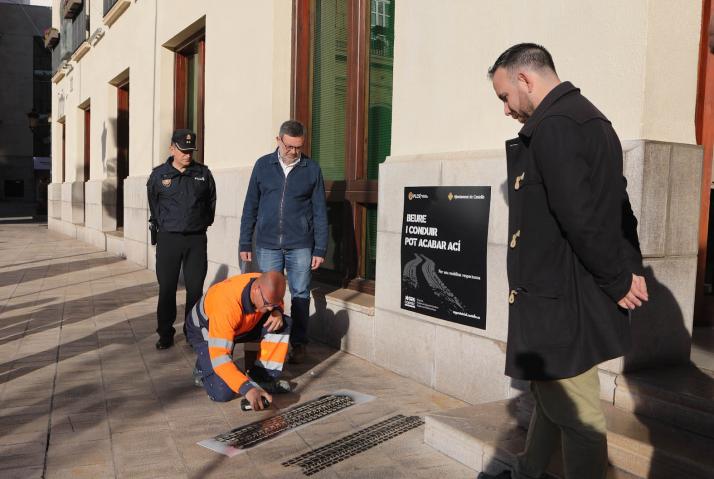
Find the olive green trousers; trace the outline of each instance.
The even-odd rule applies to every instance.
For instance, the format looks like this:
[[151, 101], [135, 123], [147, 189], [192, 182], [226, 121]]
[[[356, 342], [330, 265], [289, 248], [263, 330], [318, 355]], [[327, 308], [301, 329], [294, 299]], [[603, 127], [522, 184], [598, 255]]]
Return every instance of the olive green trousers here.
[[518, 479], [538, 479], [544, 473], [557, 446], [562, 445], [565, 479], [605, 479], [608, 465], [606, 430], [606, 425], [600, 401], [600, 392], [597, 366], [579, 375], [571, 378], [549, 381], [531, 381], [531, 388], [536, 404], [531, 419], [527, 436], [525, 451], [519, 455], [515, 466], [514, 477]]

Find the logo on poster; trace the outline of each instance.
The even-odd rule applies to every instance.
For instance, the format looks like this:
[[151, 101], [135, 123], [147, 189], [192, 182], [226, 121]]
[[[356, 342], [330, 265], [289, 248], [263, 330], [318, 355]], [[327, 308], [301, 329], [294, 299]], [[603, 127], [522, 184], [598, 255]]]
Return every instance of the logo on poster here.
[[404, 298], [404, 306], [406, 307], [410, 307], [414, 308], [415, 306], [415, 298], [411, 296], [405, 295]]
[[430, 197], [426, 194], [422, 193], [414, 193], [410, 191], [407, 196], [410, 201], [414, 199], [427, 199]]

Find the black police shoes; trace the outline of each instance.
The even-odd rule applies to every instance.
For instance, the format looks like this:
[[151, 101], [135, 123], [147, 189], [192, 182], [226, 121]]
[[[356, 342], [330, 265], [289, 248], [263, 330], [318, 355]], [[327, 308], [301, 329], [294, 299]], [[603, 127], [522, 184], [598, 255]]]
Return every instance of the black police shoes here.
[[157, 350], [164, 350], [169, 348], [173, 346], [174, 342], [173, 336], [169, 338], [161, 338], [156, 342], [155, 346]]

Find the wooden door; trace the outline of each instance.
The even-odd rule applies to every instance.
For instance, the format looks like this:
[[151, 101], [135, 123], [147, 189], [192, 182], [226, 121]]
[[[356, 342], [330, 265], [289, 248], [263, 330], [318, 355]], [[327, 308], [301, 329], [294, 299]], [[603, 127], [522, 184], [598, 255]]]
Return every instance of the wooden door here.
[[696, 117], [696, 125], [697, 143], [703, 146], [704, 152], [701, 201], [698, 256], [698, 266], [696, 287], [695, 324], [699, 326], [714, 326], [714, 294], [712, 287], [714, 276], [714, 235], [710, 234], [713, 225], [711, 211], [712, 185], [712, 155], [714, 148], [714, 54], [710, 51], [708, 33], [710, 20], [713, 12], [711, 0], [703, 0], [703, 7], [698, 78], [698, 87]]
[[116, 209], [117, 229], [123, 228], [123, 186], [124, 180], [129, 174], [129, 83], [127, 82], [117, 88], [117, 103], [118, 107], [117, 122], [117, 186]]
[[83, 175], [83, 195], [85, 206], [83, 209], [84, 215], [84, 222], [86, 225], [86, 184], [90, 179], [90, 130], [91, 116], [90, 109], [88, 106], [84, 111], [84, 142]]

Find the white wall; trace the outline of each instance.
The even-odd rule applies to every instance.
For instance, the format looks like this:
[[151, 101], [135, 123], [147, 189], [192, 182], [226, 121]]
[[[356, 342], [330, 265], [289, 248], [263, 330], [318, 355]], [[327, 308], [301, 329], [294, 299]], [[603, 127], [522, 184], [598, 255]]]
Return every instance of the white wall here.
[[[86, 0], [90, 5], [90, 32], [101, 27], [106, 30], [105, 36], [79, 62], [72, 62], [74, 70], [52, 87], [56, 113], [59, 95], [65, 97], [67, 181], [81, 180], [82, 146], [83, 127], [76, 112], [78, 105], [90, 99], [92, 112], [91, 137], [91, 179], [96, 180], [107, 178], [107, 164], [116, 158], [116, 89], [109, 82], [128, 68], [130, 84], [130, 176], [148, 175], [152, 168], [165, 160], [173, 121], [173, 53], [162, 45], [205, 15], [206, 42], [205, 161], [213, 169], [252, 165], [257, 157], [274, 148], [274, 137], [281, 122], [289, 117], [290, 77], [291, 0], [225, 2], [220, 0], [193, 1], [181, 0], [133, 3], [110, 28], [103, 24], [102, 16], [103, 0]], [[60, 0], [55, 0], [53, 19], [58, 25]], [[61, 158], [59, 138], [55, 137], [53, 154]], [[61, 166], [55, 161], [54, 177], [58, 178]]]
[[688, 0], [661, 1], [657, 0], [605, 0], [594, 2], [579, 0], [507, 0], [496, 2], [481, 0], [447, 0], [437, 3], [427, 0], [398, 1], [396, 7], [392, 155], [502, 148], [504, 139], [514, 137], [520, 125], [503, 115], [502, 106], [495, 96], [485, 73], [499, 54], [511, 45], [522, 42], [542, 43], [552, 53], [560, 78], [571, 81], [608, 116], [622, 139], [648, 139], [695, 144], [694, 116], [701, 8], [701, 3]]

